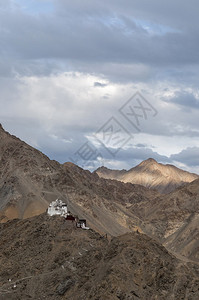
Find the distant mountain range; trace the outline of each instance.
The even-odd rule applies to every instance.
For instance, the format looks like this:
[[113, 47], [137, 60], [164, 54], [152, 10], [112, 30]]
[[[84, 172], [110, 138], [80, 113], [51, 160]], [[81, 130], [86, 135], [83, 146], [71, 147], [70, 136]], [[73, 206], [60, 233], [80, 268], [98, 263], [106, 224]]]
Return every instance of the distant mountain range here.
[[[50, 202], [58, 198], [66, 202], [71, 212], [87, 219], [88, 226], [102, 234], [106, 233], [111, 236], [118, 236], [127, 232], [136, 231], [142, 232], [156, 239], [170, 251], [181, 258], [190, 261], [199, 262], [199, 182], [198, 175], [188, 173], [173, 166], [159, 164], [151, 159], [143, 162], [138, 166], [128, 171], [112, 171], [102, 167], [92, 174], [69, 162], [62, 165], [55, 161], [50, 160], [47, 156], [7, 132], [0, 125], [0, 222], [5, 222], [11, 219], [18, 218], [22, 219], [31, 217], [45, 212]], [[127, 177], [133, 174], [137, 174], [137, 184], [125, 183], [117, 180], [100, 178], [103, 173], [108, 173], [107, 177], [117, 178], [122, 174]], [[167, 194], [161, 194], [153, 188], [166, 192], [178, 186], [174, 191]]]
[[187, 172], [180, 169], [174, 166], [169, 164], [165, 165], [158, 163], [155, 159], [150, 158], [140, 163], [138, 166], [137, 166], [127, 171], [125, 170], [112, 170], [105, 167], [100, 167], [95, 171], [101, 178], [118, 180], [126, 183], [128, 182], [134, 184], [139, 184], [149, 188], [157, 189], [161, 193], [168, 193], [174, 191], [178, 187], [190, 182], [194, 181], [194, 180], [199, 178], [199, 175]]

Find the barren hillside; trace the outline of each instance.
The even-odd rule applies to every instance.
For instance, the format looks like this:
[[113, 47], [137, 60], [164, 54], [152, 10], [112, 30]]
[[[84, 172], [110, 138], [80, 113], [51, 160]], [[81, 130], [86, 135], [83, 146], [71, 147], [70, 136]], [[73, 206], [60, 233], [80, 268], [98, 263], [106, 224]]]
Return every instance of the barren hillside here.
[[95, 171], [100, 177], [108, 179], [113, 179], [127, 183], [128, 182], [135, 184], [139, 184], [149, 188], [157, 189], [161, 193], [168, 193], [175, 190], [176, 188], [185, 184], [193, 181], [199, 178], [197, 174], [190, 173], [182, 170], [172, 165], [164, 165], [159, 163], [151, 158], [144, 161], [137, 166], [127, 171], [125, 170], [111, 170], [104, 167], [99, 168]]
[[57, 161], [52, 161], [42, 153], [6, 132], [5, 132], [1, 126], [0, 131], [1, 142], [0, 140], [0, 217], [2, 222], [15, 218], [27, 218], [44, 212], [51, 201], [60, 198], [68, 203], [69, 209], [74, 213], [86, 218], [91, 226], [100, 232], [105, 232], [111, 235], [118, 235], [137, 228], [137, 218], [134, 220], [133, 214], [126, 214], [128, 203], [135, 203], [148, 200], [156, 197], [158, 193], [138, 185], [120, 183], [99, 178], [97, 174], [93, 174], [78, 167], [71, 163], [60, 165]]
[[75, 228], [61, 217], [49, 217], [44, 214], [26, 220], [14, 220], [0, 225], [1, 236], [0, 245], [0, 300], [31, 299], [50, 299], [54, 300], [59, 299], [84, 300], [91, 299], [95, 300], [138, 299], [146, 300], [153, 299], [184, 299], [197, 300], [199, 296], [199, 270], [198, 266], [178, 260], [168, 253], [165, 248], [145, 235], [137, 233], [131, 233], [115, 238], [109, 241], [93, 231], [87, 231]]
[[199, 261], [199, 228], [198, 230], [199, 222], [199, 180], [196, 180], [188, 184], [167, 195], [162, 196], [155, 198], [151, 201], [134, 204], [128, 209], [132, 211], [145, 222], [147, 228], [153, 225], [153, 235], [159, 238], [166, 247], [172, 251], [190, 259], [195, 261]]
[[[118, 236], [127, 232], [136, 231], [143, 232], [152, 237], [157, 239], [176, 255], [181, 255], [192, 261], [199, 261], [199, 247], [198, 243], [199, 237], [198, 231], [199, 201], [199, 180], [196, 180], [182, 187], [177, 188], [173, 193], [162, 195], [155, 191], [140, 185], [125, 183], [114, 180], [100, 178], [97, 174], [86, 171], [71, 163], [66, 163], [62, 165], [55, 161], [52, 161], [39, 151], [6, 132], [0, 127], [0, 134], [1, 139], [0, 146], [0, 214], [1, 222], [5, 222], [10, 219], [17, 218], [28, 218], [45, 212], [50, 202], [58, 198], [66, 202], [70, 211], [82, 218], [86, 218], [89, 226], [93, 229], [102, 234], [106, 233], [111, 236]], [[143, 163], [146, 172], [150, 161]]]

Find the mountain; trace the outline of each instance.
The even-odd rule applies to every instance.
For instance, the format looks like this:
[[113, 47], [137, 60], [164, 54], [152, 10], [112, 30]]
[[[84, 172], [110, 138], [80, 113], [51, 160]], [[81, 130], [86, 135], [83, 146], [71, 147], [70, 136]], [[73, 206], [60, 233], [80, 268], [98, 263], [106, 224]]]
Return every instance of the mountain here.
[[[13, 136], [0, 127], [0, 222], [5, 222], [16, 218], [25, 219], [45, 212], [50, 202], [58, 198], [66, 202], [70, 211], [79, 217], [87, 219], [88, 226], [101, 234], [107, 233], [110, 236], [118, 236], [128, 232], [137, 231], [144, 233], [160, 242], [171, 252], [176, 256], [194, 262], [199, 262], [199, 247], [198, 243], [199, 239], [198, 227], [199, 215], [199, 179], [178, 188], [175, 191], [168, 194], [161, 194], [156, 191], [137, 184], [125, 183], [115, 180], [100, 178], [97, 173], [92, 173], [81, 168], [69, 162], [62, 165], [55, 161], [50, 160], [47, 156]], [[141, 167], [145, 166], [145, 171], [148, 164], [160, 165], [151, 160], [141, 163]], [[170, 167], [176, 171], [176, 167]]]
[[48, 178], [56, 174], [59, 168], [59, 164], [54, 161], [50, 161], [45, 155], [23, 142], [19, 139], [4, 131], [1, 125], [0, 130], [0, 201], [1, 219], [8, 219], [28, 217], [39, 214], [45, 210], [49, 202], [50, 201], [57, 197], [57, 193], [51, 189], [51, 184], [48, 180]]
[[[87, 219], [90, 226], [100, 232], [104, 232], [113, 235], [118, 235], [137, 228], [138, 224], [137, 217], [128, 212], [128, 203], [135, 203], [156, 197], [159, 193], [147, 189], [138, 185], [127, 184], [116, 181], [111, 181], [100, 178], [97, 174], [93, 174], [80, 168], [72, 163], [66, 163], [62, 165], [55, 161], [51, 161], [47, 156], [8, 133], [0, 126], [0, 221], [4, 222], [10, 219], [19, 218], [27, 218], [45, 212], [50, 202], [59, 198], [67, 203], [71, 212]], [[138, 223], [142, 228], [142, 220]]]
[[172, 165], [164, 165], [158, 162], [151, 158], [142, 162], [137, 166], [127, 171], [125, 170], [111, 170], [105, 167], [100, 167], [95, 171], [101, 178], [112, 179], [120, 181], [127, 183], [128, 182], [135, 184], [139, 184], [149, 188], [157, 189], [161, 193], [168, 193], [175, 190], [176, 188], [185, 184], [193, 181], [199, 178], [199, 175], [187, 172], [180, 169]]
[[193, 261], [199, 261], [199, 231], [198, 227], [199, 221], [199, 181], [198, 179], [182, 187], [180, 187], [176, 190], [168, 195], [162, 195], [149, 201], [141, 202], [133, 205], [128, 209], [145, 222], [146, 230], [152, 225], [151, 231], [153, 236], [157, 238], [169, 250], [174, 253], [187, 258]]
[[143, 234], [135, 233], [130, 233], [108, 240], [92, 230], [85, 230], [74, 228], [71, 222], [57, 216], [49, 218], [45, 213], [26, 220], [13, 220], [0, 225], [1, 238], [0, 243], [0, 300], [29, 299], [46, 299], [53, 300], [60, 299], [83, 300], [89, 299], [94, 300], [140, 299], [144, 300], [153, 299], [186, 299], [195, 300], [199, 299], [199, 266], [175, 258], [162, 246], [157, 242]]

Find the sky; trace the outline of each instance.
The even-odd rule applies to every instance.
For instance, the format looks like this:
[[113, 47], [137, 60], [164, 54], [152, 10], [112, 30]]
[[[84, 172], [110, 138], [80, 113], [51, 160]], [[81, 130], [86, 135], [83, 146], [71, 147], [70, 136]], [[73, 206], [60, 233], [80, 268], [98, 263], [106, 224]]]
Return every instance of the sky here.
[[164, 164], [173, 164], [183, 169], [199, 174], [199, 54], [199, 1], [167, 0], [123, 0], [80, 0], [0, 0], [0, 121], [5, 129], [60, 163], [71, 161], [86, 169], [93, 170], [103, 165], [113, 169], [129, 169], [146, 159], [153, 158]]

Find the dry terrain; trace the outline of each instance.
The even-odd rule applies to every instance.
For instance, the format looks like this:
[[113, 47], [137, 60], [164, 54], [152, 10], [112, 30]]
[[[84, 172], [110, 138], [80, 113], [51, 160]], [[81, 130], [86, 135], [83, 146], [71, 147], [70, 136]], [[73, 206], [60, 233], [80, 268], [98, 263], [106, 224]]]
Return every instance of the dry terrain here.
[[165, 194], [174, 191], [178, 187], [191, 182], [199, 178], [197, 174], [190, 173], [182, 170], [172, 165], [164, 165], [159, 163], [153, 159], [149, 158], [141, 163], [137, 166], [127, 171], [125, 170], [112, 170], [105, 167], [98, 168], [95, 172], [101, 177], [107, 179], [112, 179], [124, 182], [126, 183], [129, 182], [133, 184], [139, 184], [149, 188], [156, 189], [161, 193]]
[[[86, 171], [71, 163], [60, 164], [51, 160], [41, 152], [33, 148], [0, 127], [0, 223], [13, 224], [8, 221], [15, 218], [26, 219], [44, 213], [50, 202], [58, 198], [66, 202], [70, 211], [82, 218], [86, 218], [89, 227], [102, 235], [107, 234], [109, 238], [137, 231], [144, 234], [160, 243], [184, 263], [199, 263], [199, 179], [179, 187], [174, 191], [167, 194], [161, 194], [155, 190], [137, 184], [125, 183], [115, 180], [100, 178], [97, 174]], [[143, 163], [143, 165], [154, 164], [153, 159]], [[16, 224], [29, 224], [23, 221]], [[170, 167], [177, 172], [178, 168]]]
[[54, 300], [58, 299], [83, 300], [91, 299], [96, 300], [116, 300], [120, 299], [127, 300], [178, 299], [199, 300], [199, 265], [179, 260], [167, 252], [165, 248], [155, 241], [143, 234], [137, 233], [130, 233], [108, 240], [92, 230], [84, 230], [75, 228], [73, 224], [61, 217], [49, 217], [45, 214], [24, 220], [13, 220], [0, 225], [1, 238], [0, 243], [0, 300], [32, 299], [37, 300], [43, 299]]

